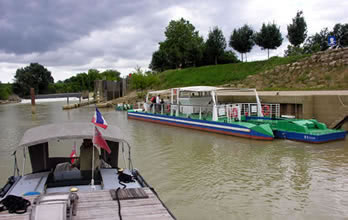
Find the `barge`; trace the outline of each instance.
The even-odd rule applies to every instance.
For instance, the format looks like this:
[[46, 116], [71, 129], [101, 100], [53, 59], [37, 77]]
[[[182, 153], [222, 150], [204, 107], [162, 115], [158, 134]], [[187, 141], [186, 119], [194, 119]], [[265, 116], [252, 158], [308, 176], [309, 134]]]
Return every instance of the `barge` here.
[[[136, 109], [128, 110], [127, 115], [128, 118], [162, 124], [194, 129], [211, 132], [260, 140], [272, 140], [275, 138], [287, 139], [315, 143], [320, 143], [344, 139], [347, 131], [341, 130], [328, 129], [325, 124], [312, 120], [281, 118], [279, 112], [279, 104], [269, 104], [261, 102], [256, 89], [236, 89], [206, 86], [193, 86], [191, 87], [174, 88], [166, 90], [154, 91], [149, 92], [146, 97], [146, 101], [142, 109]], [[227, 90], [231, 90], [235, 92], [253, 92], [255, 96], [255, 103], [219, 103], [218, 98], [218, 94]], [[158, 102], [161, 95], [167, 97], [166, 101]], [[156, 103], [150, 101], [158, 99]], [[150, 100], [151, 96], [156, 98]]]

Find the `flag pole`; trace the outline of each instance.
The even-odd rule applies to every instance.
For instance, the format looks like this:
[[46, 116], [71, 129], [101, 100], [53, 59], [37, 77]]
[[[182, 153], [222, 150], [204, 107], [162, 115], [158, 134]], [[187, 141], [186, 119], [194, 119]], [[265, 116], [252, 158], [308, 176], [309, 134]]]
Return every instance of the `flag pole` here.
[[92, 149], [93, 147], [92, 152], [92, 161], [91, 159], [92, 163], [92, 173], [91, 186], [92, 190], [96, 190], [96, 188], [94, 184], [94, 152], [95, 154], [94, 149], [94, 141], [93, 141], [95, 133], [95, 126], [92, 128], [94, 128], [93, 135], [92, 144], [93, 142]]

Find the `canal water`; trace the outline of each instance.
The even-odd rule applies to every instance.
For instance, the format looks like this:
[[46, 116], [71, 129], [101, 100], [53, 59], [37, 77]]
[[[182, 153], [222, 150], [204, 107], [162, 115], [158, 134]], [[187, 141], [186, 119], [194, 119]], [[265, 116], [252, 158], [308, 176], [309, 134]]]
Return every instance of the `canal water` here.
[[[132, 120], [127, 120], [126, 112], [117, 112], [112, 109], [101, 110], [107, 123], [121, 127], [132, 147], [134, 165], [159, 194], [161, 198], [178, 219], [278, 219], [282, 218], [291, 219], [348, 219], [348, 140], [325, 144], [316, 145], [284, 140], [266, 141], [258, 141], [203, 132]], [[50, 123], [74, 121], [89, 122], [94, 112], [93, 106], [66, 111], [62, 111], [62, 106], [66, 102], [48, 102], [36, 104], [37, 114], [32, 116], [30, 104], [13, 104], [0, 106], [0, 123], [1, 127], [0, 136], [0, 181], [1, 185], [5, 184], [7, 177], [13, 174], [13, 160], [11, 153], [27, 128]], [[66, 156], [72, 151], [67, 149]]]

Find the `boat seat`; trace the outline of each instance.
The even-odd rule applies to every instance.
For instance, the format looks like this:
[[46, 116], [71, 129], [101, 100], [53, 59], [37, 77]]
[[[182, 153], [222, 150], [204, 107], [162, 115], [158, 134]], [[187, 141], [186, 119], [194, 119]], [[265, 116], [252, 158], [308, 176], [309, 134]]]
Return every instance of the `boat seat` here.
[[48, 220], [46, 219], [55, 220], [71, 220], [73, 215], [76, 215], [75, 210], [76, 205], [78, 198], [77, 193], [53, 193], [55, 194], [43, 195], [39, 196], [34, 200], [32, 209], [30, 217], [30, 220]]

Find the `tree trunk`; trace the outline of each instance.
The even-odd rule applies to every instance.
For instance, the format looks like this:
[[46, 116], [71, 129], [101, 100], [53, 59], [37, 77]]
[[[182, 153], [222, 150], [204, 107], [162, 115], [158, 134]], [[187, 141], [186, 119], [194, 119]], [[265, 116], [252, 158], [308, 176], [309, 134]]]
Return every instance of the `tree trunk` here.
[[241, 59], [243, 63], [243, 53], [241, 53]]
[[217, 65], [217, 56], [215, 56], [215, 65]]
[[268, 51], [268, 60], [269, 58], [269, 49], [267, 49]]
[[247, 63], [247, 53], [245, 53], [246, 61]]

